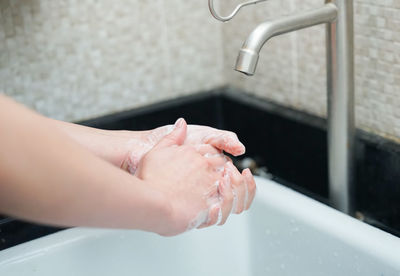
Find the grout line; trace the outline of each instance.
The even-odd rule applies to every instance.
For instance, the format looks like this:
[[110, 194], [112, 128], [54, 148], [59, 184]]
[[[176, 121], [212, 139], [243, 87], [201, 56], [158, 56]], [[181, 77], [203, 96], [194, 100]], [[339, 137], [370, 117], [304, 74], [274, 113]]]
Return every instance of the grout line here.
[[[291, 53], [292, 57], [292, 62], [293, 64], [291, 69], [292, 81], [292, 91], [295, 101], [294, 106], [298, 106], [300, 100], [299, 97], [300, 97], [299, 92], [298, 85], [299, 87], [299, 81], [298, 74], [299, 66], [298, 57], [299, 59], [298, 50], [298, 37], [297, 32], [292, 32], [290, 35], [291, 45], [292, 43], [292, 49]], [[290, 9], [293, 10], [296, 8], [293, 0], [291, 1], [290, 2]]]

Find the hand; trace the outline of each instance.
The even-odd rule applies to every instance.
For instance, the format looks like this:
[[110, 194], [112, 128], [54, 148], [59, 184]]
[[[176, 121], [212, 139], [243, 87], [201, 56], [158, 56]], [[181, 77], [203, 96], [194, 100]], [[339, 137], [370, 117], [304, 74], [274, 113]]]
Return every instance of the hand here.
[[[210, 145], [204, 145], [196, 150], [193, 146], [182, 145], [186, 137], [187, 126], [184, 120], [180, 120], [174, 131], [165, 137], [141, 159], [135, 178], [112, 165], [118, 156], [114, 153], [124, 138], [113, 140], [113, 133], [49, 120], [5, 98], [0, 95], [0, 131], [2, 135], [0, 146], [0, 189], [0, 211], [13, 216], [48, 224], [62, 226], [79, 226], [140, 229], [167, 235], [174, 235], [193, 228], [216, 224], [218, 220], [225, 221], [233, 208], [235, 191], [245, 191], [243, 177], [237, 172], [239, 177], [235, 181], [234, 170], [223, 156]], [[245, 193], [236, 192], [237, 206], [245, 205]], [[15, 120], [9, 121], [10, 116]], [[230, 183], [232, 179], [236, 184]]]
[[[222, 211], [222, 220], [219, 225], [223, 225], [228, 217], [229, 213], [239, 214], [249, 209], [254, 198], [256, 189], [256, 185], [252, 174], [250, 170], [246, 168], [241, 174], [233, 164], [229, 157], [223, 156], [222, 150], [236, 156], [241, 155], [245, 153], [245, 147], [239, 140], [236, 134], [232, 132], [217, 129], [205, 126], [193, 125], [188, 125], [187, 130], [187, 136], [183, 145], [189, 145], [196, 149], [199, 153], [208, 158], [211, 163], [218, 169], [224, 168], [226, 176], [225, 182], [229, 182], [226, 193], [228, 194]], [[144, 137], [145, 144], [149, 147], [159, 141], [163, 137], [172, 131], [173, 125], [168, 125], [151, 130]], [[224, 164], [215, 163], [215, 157], [221, 156], [225, 162]], [[204, 224], [199, 228], [210, 225]]]
[[[210, 165], [220, 172], [224, 172], [224, 181], [230, 183], [226, 187], [223, 201], [221, 221], [220, 225], [224, 224], [230, 213], [238, 214], [248, 209], [254, 197], [256, 187], [252, 176], [249, 170], [245, 170], [240, 174], [231, 162], [229, 158], [224, 156], [221, 152], [224, 150], [234, 155], [238, 155], [244, 153], [245, 149], [234, 133], [203, 126], [187, 126], [187, 135], [184, 144], [194, 149], [204, 157], [206, 158]], [[95, 129], [57, 121], [51, 121], [52, 124], [67, 134], [80, 144], [98, 156], [121, 168], [134, 174], [142, 157], [148, 152], [164, 137], [173, 130], [173, 126], [165, 126], [149, 131], [110, 131]], [[203, 224], [199, 227], [209, 226], [213, 221]]]
[[[232, 132], [217, 129], [205, 126], [193, 125], [188, 125], [187, 136], [184, 144], [189, 145], [195, 145], [208, 144], [220, 150], [231, 154], [235, 156], [241, 155], [245, 153], [245, 149], [244, 145], [240, 142], [236, 134]], [[150, 144], [158, 141], [172, 130], [172, 126], [168, 125], [154, 129], [147, 136], [147, 140]]]
[[[55, 127], [62, 131], [78, 143], [99, 157], [133, 174], [134, 173], [141, 158], [164, 137], [172, 131], [173, 126], [171, 125], [161, 127], [148, 131], [111, 131], [92, 128], [64, 122], [48, 119], [47, 121]], [[235, 133], [216, 129], [204, 126], [190, 125], [187, 130], [187, 137], [184, 144], [196, 147], [196, 149], [205, 154], [209, 150], [208, 155], [218, 154], [224, 151], [236, 156], [243, 154], [246, 149], [238, 139]], [[210, 145], [214, 148], [206, 147], [204, 145]]]
[[[192, 125], [188, 125], [187, 130], [187, 135], [183, 145], [189, 145], [194, 147], [201, 153], [205, 155], [215, 155], [224, 151], [235, 156], [241, 155], [245, 153], [245, 147], [239, 140], [236, 134], [232, 132], [217, 129], [205, 126]], [[121, 168], [130, 172], [134, 173], [141, 158], [163, 138], [171, 132], [174, 126], [169, 125], [161, 127], [143, 133], [139, 139], [132, 139], [126, 143], [127, 152], [124, 156], [124, 159], [121, 163]], [[206, 146], [211, 145], [212, 147]]]
[[[205, 157], [190, 146], [182, 145], [186, 138], [187, 126], [184, 120], [180, 119], [171, 133], [166, 136], [143, 157], [139, 164], [135, 175], [148, 185], [164, 194], [170, 210], [169, 223], [161, 226], [157, 232], [163, 235], [175, 235], [194, 228], [215, 225], [220, 219], [223, 224], [229, 215], [234, 204], [234, 195], [230, 183], [231, 175], [234, 179], [232, 164], [220, 155]], [[242, 202], [240, 208], [244, 209], [245, 196], [244, 189], [245, 184], [242, 180], [240, 187], [243, 191], [237, 192], [237, 202]]]

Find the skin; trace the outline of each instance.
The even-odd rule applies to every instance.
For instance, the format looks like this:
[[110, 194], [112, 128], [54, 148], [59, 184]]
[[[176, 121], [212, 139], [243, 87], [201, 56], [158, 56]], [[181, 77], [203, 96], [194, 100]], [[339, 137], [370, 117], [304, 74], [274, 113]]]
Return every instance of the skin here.
[[[184, 232], [193, 219], [201, 211], [207, 210], [207, 220], [198, 227], [214, 225], [221, 209], [223, 214], [222, 225], [232, 211], [232, 190], [238, 190], [238, 201], [244, 206], [245, 196], [241, 191], [249, 190], [249, 197], [246, 206], [238, 209], [236, 213], [250, 206], [255, 190], [254, 178], [246, 170], [241, 174], [221, 155], [215, 154], [222, 152], [223, 148], [213, 146], [211, 140], [217, 141], [214, 145], [222, 145], [221, 141], [214, 137], [206, 141], [198, 135], [188, 139], [190, 131], [184, 120], [179, 121], [172, 132], [153, 140], [154, 130], [146, 132], [108, 131], [94, 129], [48, 119], [33, 112], [0, 94], [0, 212], [24, 219], [48, 224], [64, 226], [83, 226], [139, 229], [169, 236]], [[123, 166], [134, 154], [139, 161], [134, 175], [128, 173]], [[153, 146], [135, 149], [135, 141], [142, 145], [148, 143], [150, 135]], [[214, 153], [213, 157], [205, 157], [207, 153]], [[215, 186], [216, 181], [222, 183], [219, 187]], [[210, 206], [212, 200], [214, 205]]]
[[[131, 166], [134, 162], [138, 164], [143, 156], [171, 131], [172, 125], [165, 126], [147, 131], [107, 131], [49, 119], [53, 125], [62, 131], [83, 146], [98, 156], [127, 171], [133, 173], [136, 169], [132, 170]], [[215, 155], [220, 154], [224, 151], [234, 156], [238, 156], [244, 154], [245, 148], [235, 133], [204, 126], [188, 125], [186, 138], [183, 144], [194, 147], [197, 151], [203, 155]], [[256, 186], [251, 171], [247, 169], [240, 173], [232, 163], [232, 162], [227, 156], [225, 160], [216, 162], [214, 158], [209, 158], [215, 167], [223, 167], [227, 165], [225, 173], [229, 175], [230, 181], [230, 185], [226, 187], [225, 205], [233, 207], [234, 211], [228, 207], [223, 208], [223, 219], [221, 225], [225, 223], [227, 218], [230, 213], [239, 214], [249, 209], [254, 198]], [[237, 206], [232, 206], [233, 200], [233, 191], [237, 194], [238, 199]], [[247, 191], [247, 202], [244, 202], [246, 197], [246, 189]], [[211, 224], [206, 224], [201, 227], [209, 226]]]
[[[140, 162], [140, 159], [164, 137], [172, 130], [173, 126], [169, 125], [146, 131], [110, 131], [92, 128], [71, 123], [48, 119], [50, 123], [87, 149], [103, 159], [117, 166], [129, 171], [129, 164], [134, 159]], [[187, 137], [184, 142], [185, 145], [189, 145], [194, 147], [203, 154], [209, 153], [210, 155], [220, 153], [224, 151], [235, 156], [241, 155], [245, 153], [245, 147], [239, 140], [235, 133], [204, 126], [188, 125]]]

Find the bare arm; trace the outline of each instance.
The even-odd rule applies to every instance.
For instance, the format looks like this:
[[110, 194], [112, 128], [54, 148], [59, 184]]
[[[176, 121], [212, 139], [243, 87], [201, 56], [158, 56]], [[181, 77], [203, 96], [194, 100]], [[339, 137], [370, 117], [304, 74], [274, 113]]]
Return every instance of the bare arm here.
[[[146, 131], [127, 131], [121, 130], [115, 131], [103, 130], [60, 121], [47, 119], [52, 125], [97, 156], [131, 173], [135, 172], [138, 165], [143, 156], [148, 152], [163, 138], [171, 132], [173, 125], [169, 125]], [[236, 156], [243, 154], [245, 152], [245, 148], [238, 138], [235, 133], [229, 131], [221, 130], [205, 126], [192, 125], [188, 125], [186, 138], [183, 144], [200, 148], [204, 145], [209, 145], [214, 147], [219, 152], [225, 151]]]
[[155, 230], [165, 215], [166, 206], [162, 195], [154, 189], [147, 185], [143, 185], [143, 181], [128, 174], [97, 157], [77, 144], [62, 132], [55, 128], [47, 119], [0, 95], [0, 211], [7, 214], [44, 223], [69, 226], [77, 225], [132, 228], [147, 230]]
[[[190, 146], [182, 146], [187, 136], [187, 126], [185, 120], [179, 120], [171, 133], [162, 138], [143, 158], [139, 165], [137, 175], [133, 176], [100, 158], [72, 139], [61, 130], [51, 121], [0, 95], [0, 212], [29, 220], [56, 225], [130, 228], [146, 230], [165, 235], [174, 235], [195, 227], [213, 226], [221, 216], [223, 224], [232, 210], [239, 213], [250, 206], [255, 190], [255, 183], [249, 171], [243, 172], [243, 178], [232, 168], [232, 164], [219, 155], [207, 158]], [[233, 190], [237, 190], [237, 208], [233, 206]], [[224, 170], [217, 169], [222, 165]]]
[[104, 130], [56, 120], [48, 119], [48, 121], [65, 134], [84, 147], [99, 157], [113, 164], [118, 167], [122, 167], [128, 153], [135, 155], [138, 160], [151, 148], [143, 148], [143, 142], [145, 141], [149, 131], [126, 131], [122, 130], [114, 131]]

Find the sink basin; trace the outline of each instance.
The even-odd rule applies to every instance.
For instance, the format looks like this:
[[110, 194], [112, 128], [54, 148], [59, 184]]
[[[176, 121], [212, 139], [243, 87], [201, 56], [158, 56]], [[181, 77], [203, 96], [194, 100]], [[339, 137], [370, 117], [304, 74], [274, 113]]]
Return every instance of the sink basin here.
[[231, 217], [225, 226], [193, 231], [176, 237], [169, 238], [161, 237], [155, 234], [138, 231], [77, 228], [62, 231], [0, 252], [0, 276], [15, 275], [168, 275], [301, 275], [400, 275], [400, 239], [339, 212], [327, 206], [269, 180], [256, 178], [258, 189], [256, 198], [251, 210], [243, 215]]

